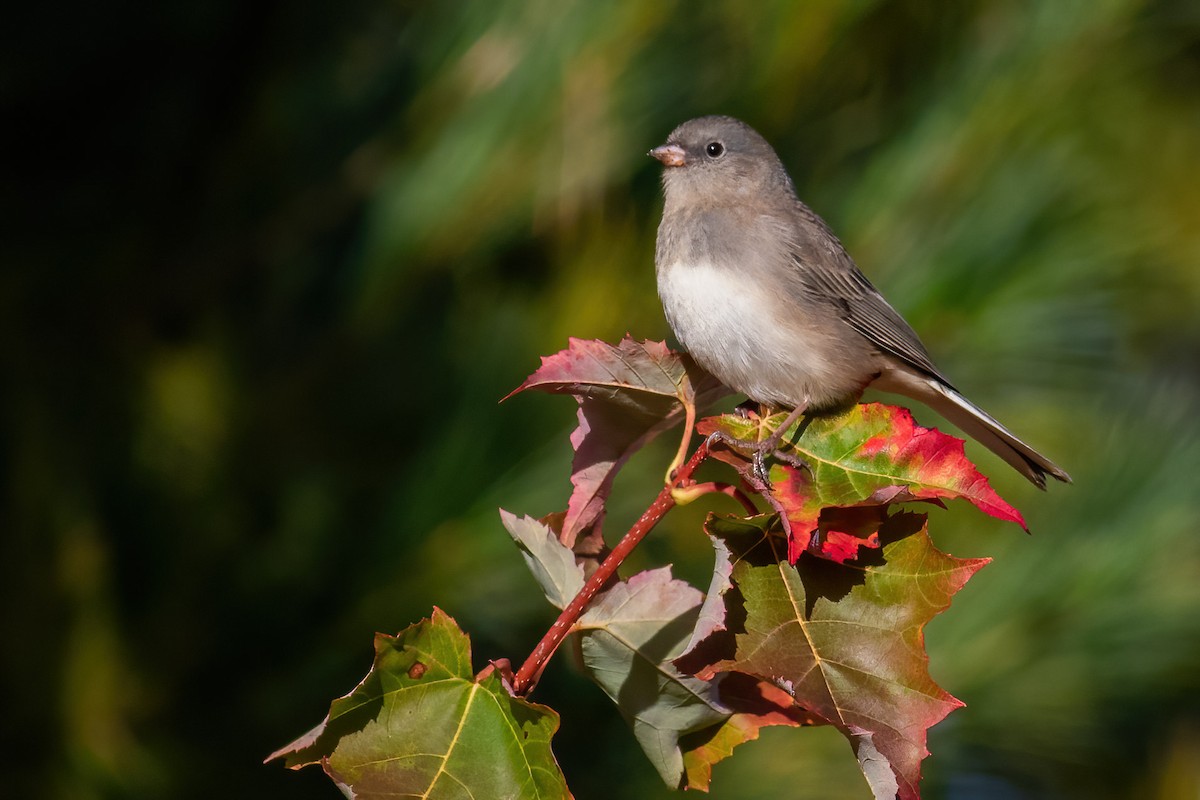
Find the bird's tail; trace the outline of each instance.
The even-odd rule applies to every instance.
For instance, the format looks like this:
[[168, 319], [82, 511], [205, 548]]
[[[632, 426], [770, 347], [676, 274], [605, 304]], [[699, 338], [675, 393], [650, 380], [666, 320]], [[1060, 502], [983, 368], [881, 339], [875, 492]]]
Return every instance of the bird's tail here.
[[967, 435], [999, 456], [1039, 488], [1045, 489], [1047, 475], [1070, 484], [1071, 479], [1068, 473], [1007, 430], [1004, 426], [957, 391], [943, 382], [932, 377], [920, 376], [908, 372], [902, 376], [893, 374], [893, 379], [878, 387], [887, 391], [895, 391], [923, 402], [958, 427]]

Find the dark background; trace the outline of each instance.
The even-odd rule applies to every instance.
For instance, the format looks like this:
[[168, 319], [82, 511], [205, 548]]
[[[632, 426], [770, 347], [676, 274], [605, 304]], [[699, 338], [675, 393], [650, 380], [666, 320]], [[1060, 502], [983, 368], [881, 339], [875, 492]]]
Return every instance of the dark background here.
[[[88, 798], [337, 797], [318, 769], [292, 773], [261, 758], [308, 728], [367, 671], [373, 631], [397, 631], [442, 606], [472, 634], [476, 660], [524, 657], [552, 617], [498, 523], [497, 506], [540, 516], [566, 503], [571, 401], [534, 396], [496, 402], [569, 337], [667, 336], [654, 288], [652, 244], [660, 207], [657, 164], [643, 155], [683, 119], [713, 111], [744, 117], [776, 145], [805, 200], [819, 210], [964, 391], [1073, 473], [1077, 484], [1040, 494], [979, 447], [968, 450], [1031, 522], [1032, 539], [964, 508], [933, 513], [933, 537], [954, 555], [996, 558], [927, 631], [933, 677], [969, 705], [932, 730], [924, 787], [931, 798], [1178, 798], [1200, 785], [1200, 436], [1194, 421], [1200, 388], [1200, 9], [1191, 1], [719, 3], [451, 2], [210, 3], [26, 6], [8, 15], [0, 51], [0, 88], [6, 131], [0, 288], [2, 555], [0, 746], [6, 797]], [[555, 748], [577, 798], [669, 797], [602, 694], [559, 659], [536, 694], [565, 715]], [[713, 798], [867, 796], [850, 751], [833, 731], [770, 730], [716, 770]], [[668, 563], [702, 585], [709, 557], [690, 508], [649, 540], [639, 564]], [[616, 488], [609, 538], [656, 492], [670, 445], [636, 458]]]

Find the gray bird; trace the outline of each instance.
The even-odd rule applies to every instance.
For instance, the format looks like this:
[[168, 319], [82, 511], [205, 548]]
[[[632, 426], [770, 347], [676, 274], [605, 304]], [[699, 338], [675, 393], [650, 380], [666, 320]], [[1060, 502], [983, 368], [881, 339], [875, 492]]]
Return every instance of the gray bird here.
[[868, 386], [912, 398], [928, 405], [1044, 490], [1046, 474], [1070, 483], [1069, 475], [963, 396], [939, 371], [914, 331], [861, 272], [826, 223], [797, 198], [793, 184], [773, 148], [751, 126], [728, 116], [706, 116], [683, 123], [648, 154], [662, 162], [665, 204], [656, 247], [657, 282], [666, 317], [678, 340], [698, 363], [731, 388], [766, 406], [792, 410], [784, 424], [754, 449], [755, 470], [766, 483], [763, 457], [774, 453], [782, 436], [803, 413], [833, 410], [853, 404]]

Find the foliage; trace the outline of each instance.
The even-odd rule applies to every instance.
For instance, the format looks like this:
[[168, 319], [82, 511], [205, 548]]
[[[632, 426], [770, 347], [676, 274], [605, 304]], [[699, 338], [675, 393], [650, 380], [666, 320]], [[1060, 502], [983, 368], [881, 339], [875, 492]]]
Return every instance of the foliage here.
[[[906, 411], [871, 404], [787, 433], [790, 449], [805, 465], [776, 464], [764, 486], [739, 450], [772, 436], [773, 424], [735, 416], [705, 418], [698, 427], [709, 436], [685, 464], [679, 457], [658, 499], [589, 578], [577, 551], [591, 557], [617, 468], [640, 446], [673, 423], [686, 420], [681, 453], [685, 453], [699, 406], [723, 393], [718, 383], [663, 344], [624, 339], [617, 345], [577, 340], [549, 359], [517, 389], [570, 394], [580, 403], [572, 482], [574, 508], [539, 521], [500, 512], [548, 600], [565, 611], [515, 676], [497, 664], [516, 699], [529, 693], [568, 629], [576, 634], [582, 667], [615, 703], [664, 782], [670, 787], [708, 789], [712, 765], [767, 725], [832, 725], [848, 739], [875, 797], [916, 800], [928, 729], [960, 704], [929, 677], [922, 629], [985, 562], [948, 557], [933, 546], [920, 514], [890, 511], [898, 503], [963, 496], [992, 515], [1020, 523], [1021, 516], [997, 496], [963, 454], [962, 441], [915, 426]], [[493, 666], [471, 682], [466, 638], [440, 612], [396, 638], [379, 636], [375, 668], [355, 691], [334, 703], [325, 722], [275, 755], [295, 767], [318, 763], [351, 796], [365, 798], [402, 795], [536, 798], [567, 795], [545, 734], [529, 740], [530, 705], [502, 694]], [[742, 502], [746, 516], [710, 515], [705, 526], [718, 554], [707, 596], [662, 568], [615, 580], [614, 570], [675, 503], [726, 490]], [[763, 496], [775, 513], [762, 514], [739, 489], [691, 477], [714, 447], [737, 466], [746, 489]], [[444, 629], [451, 640], [435, 648], [432, 633]], [[486, 712], [468, 713], [482, 690]]]
[[[828, 220], [863, 269], [920, 333], [954, 383], [1073, 473], [1072, 490], [1040, 496], [967, 444], [999, 493], [1018, 500], [1034, 538], [999, 535], [965, 503], [950, 503], [935, 538], [949, 553], [996, 558], [926, 630], [934, 677], [969, 704], [932, 729], [922, 788], [936, 797], [1045, 796], [1094, 800], [1195, 796], [1200, 752], [1200, 543], [1198, 528], [1200, 264], [1200, 18], [1188, 0], [747, 3], [415, 2], [352, 0], [337, 4], [25, 5], [6, 29], [0, 97], [11, 121], [0, 276], [0, 487], [4, 715], [0, 727], [8, 794], [52, 798], [176, 798], [337, 796], [319, 769], [293, 773], [257, 762], [286, 732], [304, 730], [363, 675], [367, 631], [395, 631], [439, 604], [469, 631], [477, 659], [518, 652], [544, 630], [545, 603], [494, 522], [497, 504], [540, 515], [567, 507], [570, 413], [539, 395], [494, 410], [532, 353], [557, 351], [568, 338], [665, 337], [652, 271], [658, 171], [644, 154], [680, 121], [704, 112], [735, 113], [775, 143], [803, 198]], [[537, 688], [539, 702], [581, 709], [563, 721], [553, 747], [581, 800], [609, 797], [617, 773], [626, 797], [671, 798], [604, 695], [566, 670], [550, 669]], [[721, 799], [863, 797], [842, 737], [830, 725], [800, 732], [772, 725], [715, 773]], [[634, 555], [635, 567], [674, 561], [673, 575], [704, 588], [712, 556], [696, 505], [675, 510]], [[642, 512], [669, 456], [656, 441], [624, 464], [607, 505], [606, 529], [621, 532]], [[709, 749], [737, 735], [736, 716]]]
[[548, 746], [559, 721], [549, 709], [511, 697], [494, 673], [471, 679], [469, 641], [448, 616], [436, 609], [431, 618], [394, 637], [377, 635], [375, 662], [369, 675], [349, 695], [334, 702], [326, 720], [300, 739], [270, 757], [283, 758], [292, 768], [319, 763], [340, 788], [357, 797], [421, 796], [431, 798], [488, 797], [537, 798], [568, 798], [568, 792]]

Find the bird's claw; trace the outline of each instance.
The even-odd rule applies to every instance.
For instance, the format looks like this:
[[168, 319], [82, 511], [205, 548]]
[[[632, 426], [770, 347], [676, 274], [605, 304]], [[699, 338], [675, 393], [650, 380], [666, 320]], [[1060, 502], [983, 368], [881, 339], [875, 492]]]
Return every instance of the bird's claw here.
[[775, 450], [774, 457], [778, 460], [784, 462], [797, 469], [806, 470], [811, 473], [812, 469], [808, 462], [803, 458], [793, 453], [780, 450]]
[[760, 446], [753, 451], [752, 458], [752, 471], [755, 478], [763, 485], [764, 489], [768, 492], [773, 491], [773, 486], [769, 478], [769, 467], [766, 460], [768, 455], [779, 461], [787, 464], [795, 468], [811, 471], [811, 467], [806, 460], [799, 456], [781, 449], [777, 449], [772, 452], [768, 453], [769, 448]]

